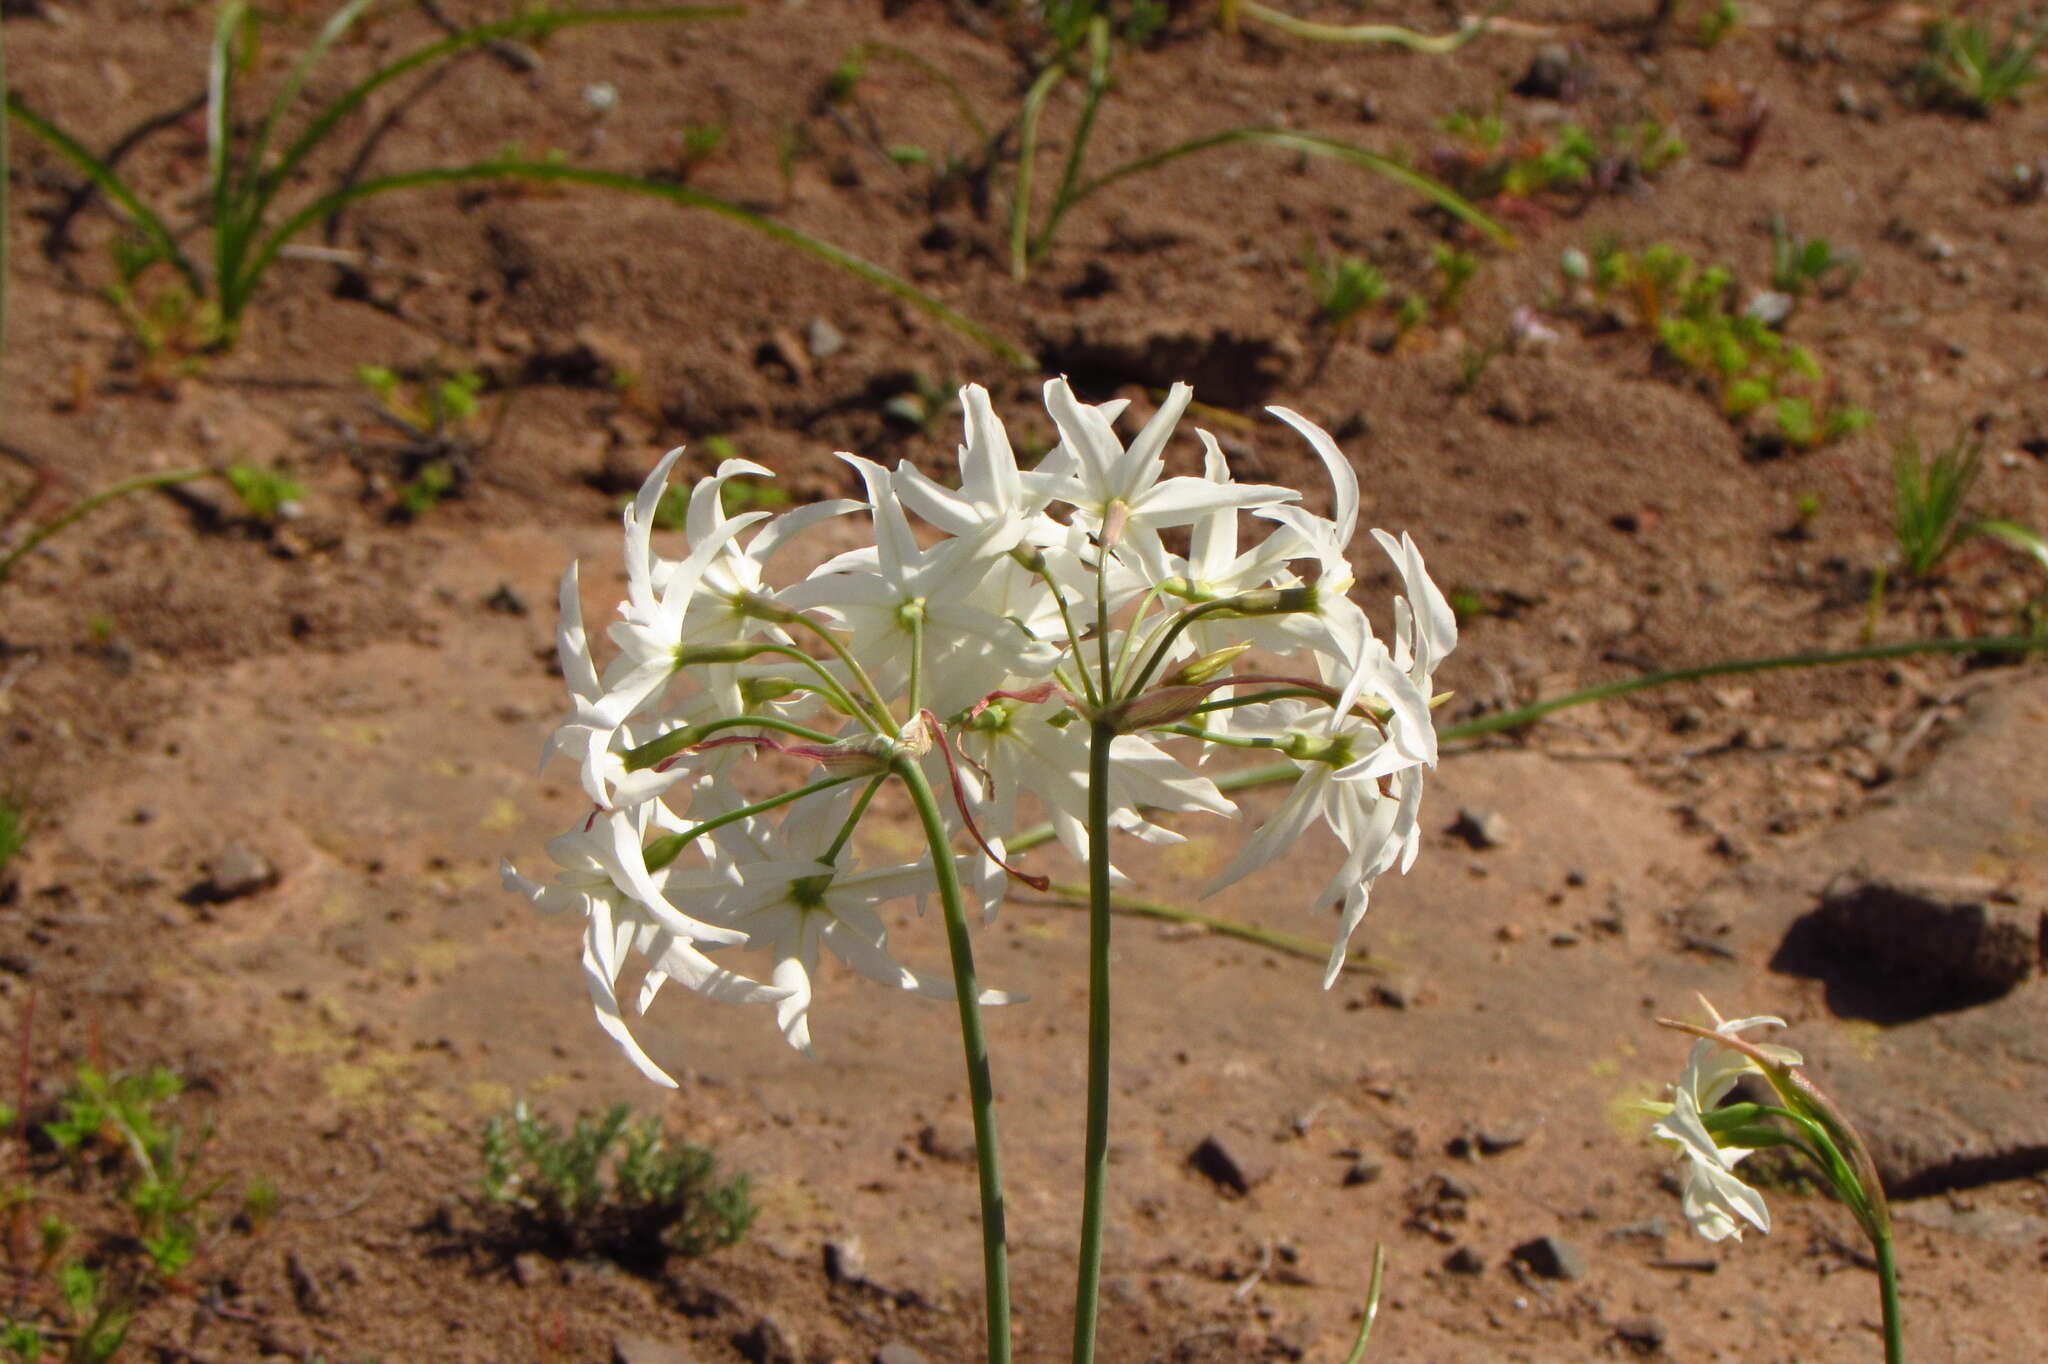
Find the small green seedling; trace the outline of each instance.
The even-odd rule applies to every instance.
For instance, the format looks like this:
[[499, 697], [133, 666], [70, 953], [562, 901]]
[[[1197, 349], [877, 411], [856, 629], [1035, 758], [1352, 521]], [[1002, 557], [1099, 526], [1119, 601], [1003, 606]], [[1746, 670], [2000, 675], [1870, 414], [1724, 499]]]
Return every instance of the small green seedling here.
[[706, 124], [684, 123], [675, 134], [678, 173], [686, 182], [700, 165], [711, 158], [724, 146], [728, 131], [724, 124]]
[[303, 487], [294, 479], [280, 471], [242, 462], [228, 466], [223, 472], [223, 476], [249, 516], [256, 521], [268, 524], [291, 512], [303, 495]]
[[2015, 19], [1995, 43], [1988, 25], [1945, 16], [1931, 23], [1925, 31], [1926, 54], [1916, 74], [1924, 104], [1957, 108], [1980, 118], [1988, 118], [2001, 103], [2018, 103], [2021, 91], [2041, 79], [2034, 60], [2048, 37], [2048, 20], [2037, 20], [2029, 25]]
[[563, 1253], [602, 1255], [632, 1267], [653, 1267], [671, 1252], [696, 1256], [742, 1240], [755, 1216], [750, 1183], [744, 1174], [721, 1180], [714, 1153], [687, 1143], [671, 1144], [654, 1116], [636, 1124], [627, 1105], [616, 1104], [599, 1117], [579, 1116], [569, 1130], [535, 1117], [522, 1101], [507, 1118], [492, 1118], [481, 1138], [482, 1188], [487, 1203], [507, 1219], [501, 1230], [513, 1240]]
[[1851, 287], [1860, 272], [1861, 259], [1852, 252], [1837, 252], [1825, 238], [1802, 239], [1791, 233], [1781, 215], [1773, 215], [1771, 223], [1772, 247], [1771, 285], [1773, 289], [1797, 299], [1813, 291], [1823, 297], [1837, 297]]
[[[0, 871], [4, 871], [7, 866], [25, 848], [27, 841], [26, 813], [22, 806], [12, 798], [0, 797]], [[12, 1124], [11, 1115], [7, 1122], [0, 1122], [0, 1129]]]
[[1701, 13], [1695, 31], [1696, 42], [1701, 48], [1712, 51], [1741, 27], [1742, 15], [1738, 0], [1712, 0]]
[[1317, 307], [1323, 323], [1333, 331], [1342, 332], [1385, 296], [1388, 286], [1385, 275], [1367, 261], [1354, 257], [1326, 257], [1312, 248], [1303, 260]]
[[1917, 436], [1910, 434], [1895, 447], [1893, 465], [1894, 505], [1893, 528], [1905, 573], [1916, 579], [1926, 579], [1968, 534], [1961, 518], [1962, 506], [1981, 473], [1981, 443], [1966, 435], [1929, 458], [1924, 457]]
[[1482, 264], [1478, 256], [1439, 242], [1432, 248], [1432, 264], [1440, 278], [1435, 296], [1431, 301], [1433, 308], [1447, 317], [1456, 315], [1462, 304], [1464, 294]]

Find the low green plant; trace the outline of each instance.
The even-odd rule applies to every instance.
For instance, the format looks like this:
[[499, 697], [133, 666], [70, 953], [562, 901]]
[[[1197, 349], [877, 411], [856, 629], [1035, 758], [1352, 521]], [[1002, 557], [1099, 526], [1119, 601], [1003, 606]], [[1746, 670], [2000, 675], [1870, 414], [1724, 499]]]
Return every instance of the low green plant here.
[[171, 1275], [182, 1269], [196, 1251], [199, 1229], [195, 1213], [219, 1186], [200, 1187], [196, 1182], [197, 1155], [184, 1153], [182, 1129], [163, 1115], [160, 1107], [183, 1091], [183, 1080], [168, 1068], [106, 1076], [92, 1066], [80, 1066], [73, 1087], [61, 1103], [61, 1117], [43, 1125], [43, 1132], [79, 1174], [91, 1160], [111, 1155], [130, 1164], [122, 1194], [135, 1219], [137, 1239], [160, 1274]]
[[1473, 201], [1485, 202], [1500, 196], [1527, 200], [1553, 193], [1617, 185], [1633, 177], [1655, 177], [1688, 153], [1686, 143], [1666, 124], [1653, 118], [1638, 124], [1615, 124], [1599, 134], [1573, 123], [1562, 124], [1554, 132], [1514, 138], [1500, 115], [1458, 111], [1438, 125], [1464, 143], [1463, 149], [1439, 154], [1449, 186]]
[[2011, 21], [2004, 35], [1995, 40], [1988, 24], [1961, 21], [1947, 14], [1928, 25], [1924, 32], [1925, 54], [1915, 76], [1924, 104], [1957, 108], [1981, 118], [1988, 118], [2001, 103], [2017, 103], [2023, 90], [2041, 79], [2034, 60], [2048, 37], [2048, 20]]
[[1344, 331], [1361, 315], [1384, 297], [1389, 284], [1382, 272], [1365, 260], [1355, 257], [1326, 257], [1312, 247], [1305, 256], [1304, 264], [1318, 311], [1325, 325], [1334, 331]]
[[514, 1239], [563, 1253], [601, 1255], [634, 1267], [657, 1265], [666, 1254], [700, 1255], [742, 1240], [757, 1214], [746, 1175], [721, 1179], [714, 1153], [689, 1143], [671, 1143], [654, 1116], [636, 1123], [627, 1104], [615, 1104], [601, 1116], [579, 1115], [568, 1130], [536, 1117], [522, 1101], [508, 1116], [487, 1121], [481, 1138], [482, 1190], [487, 1203], [509, 1219], [504, 1229]]
[[260, 522], [269, 523], [277, 520], [305, 494], [302, 485], [281, 471], [243, 462], [227, 466], [221, 473], [250, 517]]
[[1455, 316], [1461, 307], [1465, 292], [1480, 268], [1481, 262], [1478, 256], [1438, 242], [1432, 248], [1432, 266], [1439, 278], [1436, 292], [1431, 302], [1434, 309], [1445, 316]]
[[1854, 252], [1838, 252], [1823, 238], [1800, 238], [1789, 231], [1782, 215], [1772, 215], [1771, 287], [1796, 299], [1812, 292], [1831, 297], [1846, 291], [1853, 284], [1861, 269], [1861, 260]]
[[1754, 420], [1789, 444], [1804, 449], [1826, 444], [1867, 426], [1872, 418], [1864, 408], [1840, 403], [1817, 358], [1751, 312], [1734, 308], [1735, 278], [1724, 266], [1703, 266], [1667, 244], [1657, 243], [1632, 254], [1607, 243], [1597, 245], [1589, 266], [1596, 295], [1627, 300], [1640, 323], [1656, 336], [1661, 352], [1684, 369], [1708, 381], [1725, 415], [1735, 421]]
[[[206, 185], [197, 222], [177, 228], [105, 159], [9, 89], [6, 114], [78, 169], [109, 201], [134, 232], [122, 271], [124, 289], [131, 290], [143, 271], [162, 266], [174, 271], [190, 304], [177, 307], [209, 328], [204, 349], [232, 347], [269, 267], [301, 233], [364, 199], [401, 191], [470, 183], [571, 184], [658, 197], [683, 207], [703, 209], [856, 275], [1020, 366], [1027, 360], [1020, 350], [908, 282], [846, 251], [735, 203], [677, 183], [576, 166], [557, 156], [535, 158], [512, 149], [482, 161], [328, 183], [306, 203], [286, 212], [278, 200], [287, 187], [299, 183], [310, 157], [387, 84], [508, 38], [537, 40], [574, 25], [737, 18], [745, 11], [739, 4], [674, 5], [635, 9], [558, 10], [542, 6], [507, 19], [458, 30], [385, 63], [316, 109], [296, 137], [283, 141], [284, 126], [323, 56], [355, 26], [373, 0], [348, 0], [333, 12], [290, 69], [268, 106], [259, 114], [237, 104], [241, 85], [255, 66], [259, 17], [245, 0], [226, 0], [213, 29], [204, 112], [207, 141]], [[211, 235], [212, 268], [202, 270], [180, 243], [196, 228]], [[137, 305], [130, 326], [149, 321], [149, 311]]]
[[726, 125], [721, 123], [702, 124], [696, 123], [685, 123], [676, 132], [676, 144], [679, 173], [686, 179], [704, 162], [717, 153], [725, 144], [728, 131]]
[[1967, 434], [1926, 458], [1916, 436], [1909, 434], [1895, 446], [1892, 470], [1894, 495], [1892, 527], [1904, 573], [1919, 581], [1935, 576], [1946, 559], [1965, 542], [1979, 537], [1994, 540], [2048, 568], [2048, 538], [2027, 527], [2005, 519], [1963, 519], [1963, 507], [1982, 472], [1982, 442]]
[[1716, 48], [1740, 27], [1742, 16], [1737, 0], [1712, 0], [1701, 13], [1695, 29], [1695, 38], [1699, 47], [1710, 51]]

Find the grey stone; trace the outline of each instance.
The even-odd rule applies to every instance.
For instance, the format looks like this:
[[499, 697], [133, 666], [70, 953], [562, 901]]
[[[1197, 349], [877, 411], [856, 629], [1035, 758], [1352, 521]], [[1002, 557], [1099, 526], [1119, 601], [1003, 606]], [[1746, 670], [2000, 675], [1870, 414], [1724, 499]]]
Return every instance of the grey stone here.
[[636, 1334], [620, 1334], [613, 1337], [611, 1344], [611, 1364], [694, 1364], [693, 1358], [678, 1345], [653, 1337]]
[[1212, 1134], [1203, 1139], [1189, 1154], [1188, 1163], [1197, 1171], [1226, 1191], [1240, 1196], [1246, 1194], [1273, 1173], [1272, 1161], [1246, 1154], [1241, 1143], [1228, 1142], [1222, 1137]]
[[802, 1352], [795, 1335], [773, 1316], [762, 1316], [751, 1327], [733, 1337], [733, 1344], [750, 1364], [801, 1364]]
[[1475, 849], [1490, 849], [1506, 846], [1511, 837], [1511, 828], [1505, 816], [1496, 811], [1462, 807], [1451, 829], [1453, 834], [1464, 839]]
[[1620, 1319], [1614, 1323], [1614, 1337], [1634, 1352], [1643, 1355], [1653, 1355], [1663, 1348], [1668, 1334], [1664, 1325], [1654, 1317], [1640, 1315]]
[[1539, 1277], [1572, 1281], [1582, 1278], [1587, 1271], [1587, 1263], [1582, 1253], [1568, 1241], [1556, 1236], [1543, 1236], [1517, 1245], [1512, 1253], [1512, 1258]]
[[210, 862], [207, 888], [212, 899], [223, 901], [243, 897], [274, 885], [279, 878], [279, 872], [260, 854], [239, 841], [231, 844]]
[[1469, 1276], [1482, 1274], [1486, 1267], [1485, 1257], [1468, 1245], [1460, 1245], [1447, 1256], [1442, 1266], [1451, 1273]]
[[927, 1357], [921, 1352], [902, 1342], [892, 1341], [886, 1343], [879, 1348], [873, 1357], [873, 1364], [928, 1364]]
[[805, 333], [806, 346], [813, 359], [824, 360], [844, 350], [848, 343], [846, 337], [828, 321], [822, 318], [815, 318], [808, 323]]
[[1538, 49], [1526, 71], [1512, 88], [1515, 94], [1531, 98], [1562, 99], [1575, 91], [1576, 83], [1571, 50], [1563, 44], [1546, 44]]
[[1347, 1187], [1358, 1187], [1378, 1182], [1385, 1170], [1381, 1163], [1363, 1159], [1353, 1161], [1347, 1168], [1342, 1179], [1342, 1186]]

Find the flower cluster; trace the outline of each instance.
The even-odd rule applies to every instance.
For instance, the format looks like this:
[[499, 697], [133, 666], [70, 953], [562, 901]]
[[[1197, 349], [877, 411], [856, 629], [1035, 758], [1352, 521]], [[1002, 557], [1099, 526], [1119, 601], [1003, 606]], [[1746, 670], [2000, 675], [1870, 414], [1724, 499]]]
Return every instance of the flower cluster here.
[[[688, 491], [680, 558], [656, 550], [656, 521], [680, 450], [661, 461], [624, 515], [627, 597], [608, 633], [618, 652], [601, 673], [592, 657], [573, 566], [561, 584], [558, 654], [574, 705], [546, 749], [577, 764], [591, 813], [547, 848], [560, 871], [545, 885], [504, 866], [505, 884], [541, 908], [585, 915], [584, 972], [600, 1022], [646, 1075], [672, 1084], [630, 1035], [618, 980], [629, 953], [648, 962], [633, 1008], [641, 1012], [667, 980], [728, 1002], [770, 1004], [789, 1043], [809, 1050], [812, 980], [824, 949], [872, 980], [945, 999], [953, 984], [898, 961], [878, 907], [959, 881], [992, 916], [1018, 872], [1004, 846], [1027, 821], [1045, 820], [1074, 855], [1087, 856], [1091, 742], [1106, 736], [1108, 826], [1147, 842], [1177, 841], [1162, 812], [1236, 813], [1204, 768], [1220, 753], [1256, 748], [1299, 769], [1293, 788], [1214, 883], [1220, 888], [1268, 864], [1322, 819], [1346, 850], [1318, 901], [1342, 906], [1325, 984], [1335, 979], [1376, 877], [1415, 858], [1423, 770], [1436, 762], [1431, 675], [1456, 643], [1456, 622], [1411, 539], [1372, 532], [1404, 583], [1384, 641], [1349, 594], [1360, 498], [1357, 475], [1327, 434], [1295, 413], [1271, 409], [1306, 439], [1334, 485], [1329, 517], [1305, 510], [1295, 489], [1234, 481], [1217, 441], [1201, 431], [1202, 473], [1167, 477], [1165, 451], [1192, 393], [1179, 384], [1127, 446], [1113, 430], [1123, 403], [1086, 404], [1057, 379], [1044, 390], [1058, 445], [1026, 470], [980, 386], [960, 391], [967, 424], [954, 482], [846, 454], [865, 495], [786, 511], [727, 513], [724, 485], [768, 469], [730, 459]], [[891, 778], [945, 791], [944, 832], [917, 861], [863, 868], [852, 845], [855, 827]], [[771, 586], [775, 558], [835, 517], [865, 515], [873, 533], [790, 584]], [[813, 779], [762, 799], [741, 796], [743, 770], [767, 750], [813, 765]], [[739, 973], [748, 951], [766, 955], [754, 977]]]
[[1734, 1174], [1736, 1165], [1760, 1146], [1781, 1144], [1778, 1135], [1755, 1125], [1766, 1110], [1753, 1103], [1722, 1108], [1723, 1102], [1745, 1074], [1770, 1079], [1766, 1065], [1782, 1068], [1804, 1064], [1799, 1052], [1782, 1046], [1746, 1042], [1741, 1034], [1763, 1026], [1785, 1027], [1784, 1019], [1767, 1015], [1725, 1020], [1702, 998], [1714, 1025], [1710, 1033], [1701, 1028], [1678, 1084], [1670, 1087], [1670, 1102], [1644, 1105], [1659, 1116], [1650, 1128], [1653, 1136], [1672, 1144], [1689, 1169], [1681, 1204], [1692, 1228], [1707, 1240], [1741, 1239], [1743, 1221], [1768, 1234], [1770, 1226], [1769, 1212], [1760, 1194]]

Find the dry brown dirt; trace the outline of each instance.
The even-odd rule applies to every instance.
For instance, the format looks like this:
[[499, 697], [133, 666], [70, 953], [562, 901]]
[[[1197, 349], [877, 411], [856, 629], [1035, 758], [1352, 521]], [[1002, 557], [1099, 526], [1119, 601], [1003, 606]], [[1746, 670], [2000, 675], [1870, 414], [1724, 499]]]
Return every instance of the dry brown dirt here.
[[[674, 172], [686, 126], [726, 130], [689, 180], [895, 270], [1033, 354], [1024, 374], [861, 282], [708, 214], [576, 188], [431, 190], [350, 209], [330, 241], [346, 260], [282, 259], [264, 281], [240, 347], [179, 375], [149, 361], [104, 295], [116, 222], [99, 202], [67, 215], [79, 177], [17, 127], [12, 152], [0, 507], [34, 491], [0, 548], [89, 489], [141, 472], [239, 460], [284, 467], [305, 485], [301, 517], [265, 528], [211, 484], [115, 502], [30, 555], [0, 588], [0, 789], [27, 814], [27, 849], [0, 873], [0, 1097], [43, 1115], [79, 1064], [180, 1069], [224, 1215], [190, 1268], [144, 1303], [128, 1357], [204, 1361], [862, 1360], [894, 1341], [938, 1362], [977, 1357], [976, 1199], [950, 1018], [936, 1007], [829, 980], [808, 1063], [756, 1015], [664, 998], [641, 1031], [684, 1085], [652, 1092], [590, 1023], [571, 925], [537, 919], [496, 887], [499, 857], [529, 861], [579, 814], [573, 779], [531, 765], [561, 699], [548, 662], [554, 579], [577, 556], [593, 613], [617, 598], [616, 494], [675, 443], [705, 468], [712, 436], [775, 468], [796, 500], [851, 491], [835, 448], [940, 467], [955, 442], [957, 406], [918, 426], [889, 416], [889, 399], [978, 379], [1028, 439], [1042, 372], [1068, 371], [1097, 400], [1192, 377], [1242, 476], [1322, 487], [1311, 459], [1258, 410], [1281, 401], [1335, 430], [1362, 474], [1371, 524], [1410, 529], [1471, 615], [1443, 679], [1454, 720], [1661, 667], [2023, 626], [2042, 571], [1984, 544], [1870, 605], [1870, 571], [1888, 560], [1892, 440], [1982, 438], [1979, 511], [2048, 526], [2048, 207], [2012, 179], [2048, 146], [2048, 99], [1970, 119], [1911, 99], [1921, 9], [1747, 2], [1741, 27], [1707, 49], [1689, 2], [1660, 33], [1649, 1], [1516, 4], [1509, 24], [1446, 56], [1217, 30], [1213, 5], [1176, 3], [1164, 32], [1119, 59], [1089, 155], [1095, 168], [1231, 125], [1295, 127], [1442, 168], [1453, 110], [1499, 111], [1517, 137], [1662, 119], [1690, 150], [1654, 179], [1508, 205], [1516, 246], [1491, 248], [1361, 169], [1243, 145], [1183, 159], [1083, 202], [1025, 284], [1004, 259], [1013, 155], [956, 182], [935, 167], [977, 151], [941, 84], [882, 56], [839, 104], [829, 75], [858, 41], [899, 44], [946, 73], [992, 129], [1011, 124], [1043, 40], [1025, 5], [766, 1], [732, 22], [567, 31], [525, 71], [479, 53], [409, 103], [383, 95], [344, 138], [389, 115], [372, 171], [483, 158], [510, 143], [629, 173]], [[1377, 1242], [1393, 1261], [1373, 1359], [1837, 1361], [1877, 1357], [1876, 1290], [1843, 1211], [1778, 1189], [1774, 1234], [1718, 1247], [1692, 1240], [1629, 1103], [1676, 1074], [1684, 1044], [1652, 1026], [1706, 989], [1724, 1009], [1771, 1012], [1891, 1123], [2003, 1144], [2003, 1160], [1957, 1165], [1901, 1211], [1906, 1310], [1916, 1359], [2038, 1360], [2048, 1233], [2039, 980], [1998, 1002], [1885, 1025], [1838, 1013], [1825, 980], [1773, 969], [1785, 925], [1836, 872], [1889, 855], [1895, 872], [1965, 871], [2039, 905], [2048, 815], [2037, 793], [2048, 711], [2038, 666], [1929, 659], [1719, 679], [1586, 708], [1445, 759], [1416, 870], [1383, 886], [1362, 937], [1380, 964], [1320, 992], [1314, 961], [1135, 919], [1119, 924], [1116, 1107], [1105, 1360], [1343, 1359]], [[747, 1244], [646, 1277], [600, 1263], [511, 1261], [478, 1236], [476, 1133], [518, 1095], [560, 1115], [626, 1098], [756, 1179], [762, 1216]], [[1632, 327], [1560, 300], [1561, 250], [1663, 242], [1764, 284], [1773, 214], [1862, 258], [1846, 292], [1804, 302], [1788, 326], [1875, 426], [1812, 452], [1761, 451]], [[981, 939], [986, 977], [1032, 998], [993, 1017], [1023, 1360], [1064, 1358], [1080, 1149], [1085, 923], [1070, 907], [1016, 903]], [[8, 0], [7, 70], [24, 98], [97, 149], [203, 90], [208, 10], [145, 0]], [[364, 365], [484, 376], [458, 493], [409, 523], [390, 514], [409, 465], [352, 374]], [[1377, 259], [1399, 293], [1428, 288], [1428, 247], [1452, 239], [1484, 258], [1461, 309], [1393, 343], [1390, 309], [1338, 333], [1320, 323], [1301, 262], [1310, 248]], [[204, 193], [204, 128], [187, 115], [143, 142], [122, 168], [182, 225]], [[318, 99], [438, 30], [396, 2], [333, 52], [307, 88]], [[1204, 906], [1209, 913], [1318, 936], [1309, 872], [1278, 868]], [[1217, 827], [1135, 865], [1149, 894], [1186, 904], [1235, 834]], [[15, 1152], [42, 1202], [117, 1238], [121, 1219], [23, 1142]], [[271, 90], [324, 15], [297, 3], [266, 16], [250, 86]], [[216, 904], [199, 892], [233, 843], [270, 861], [276, 884]], [[1520, 306], [1539, 308], [1560, 339], [1462, 373]], [[1075, 81], [1048, 104], [1038, 180], [1048, 194], [1079, 112]], [[1187, 1163], [1212, 1135], [1265, 1176], [1234, 1197]], [[227, 1224], [234, 1188], [260, 1174], [284, 1191], [277, 1217], [253, 1231]], [[1317, 17], [1452, 27], [1446, 5], [1328, 5]], [[1510, 1253], [1552, 1235], [1584, 1255], [1577, 1279], [1533, 1276]], [[1566, 99], [1512, 93], [1543, 48], [1567, 56]], [[1503, 817], [1506, 841], [1483, 849], [1449, 831], [1461, 808]], [[943, 941], [904, 910], [905, 952], [936, 964]], [[859, 1244], [865, 1279], [828, 1276], [824, 1247]], [[288, 198], [345, 169], [339, 145]]]

